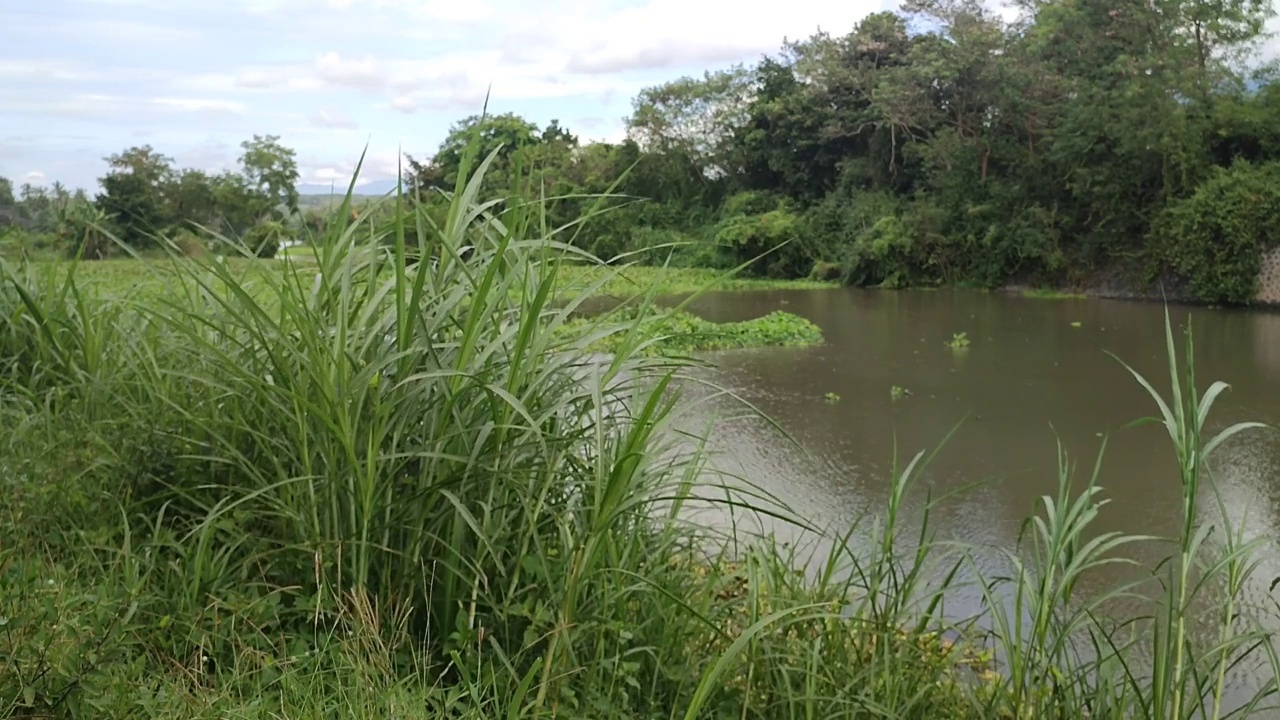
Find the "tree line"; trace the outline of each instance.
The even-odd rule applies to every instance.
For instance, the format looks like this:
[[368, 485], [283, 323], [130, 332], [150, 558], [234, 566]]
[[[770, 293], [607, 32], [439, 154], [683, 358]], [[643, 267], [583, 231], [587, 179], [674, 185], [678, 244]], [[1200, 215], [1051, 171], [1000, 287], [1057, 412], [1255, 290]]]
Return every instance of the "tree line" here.
[[677, 244], [682, 263], [725, 266], [752, 261], [750, 272], [778, 277], [840, 277], [853, 284], [890, 286], [1039, 284], [1086, 285], [1107, 276], [1135, 286], [1172, 283], [1190, 296], [1213, 302], [1249, 302], [1263, 250], [1280, 242], [1280, 86], [1274, 82], [1274, 66], [1256, 63], [1266, 21], [1275, 14], [1268, 0], [1019, 0], [1019, 18], [1011, 21], [970, 0], [911, 0], [900, 13], [873, 13], [844, 35], [817, 33], [757, 62], [645, 89], [635, 100], [625, 143], [581, 145], [555, 122], [544, 130], [513, 115], [466, 119], [428, 162], [409, 161], [419, 187], [451, 188], [465, 136], [478, 128], [488, 150], [502, 144], [499, 166], [536, 166], [537, 187], [558, 203], [553, 220], [570, 223], [603, 191], [645, 200], [616, 206], [574, 233], [574, 240], [603, 255]]
[[221, 244], [228, 248], [244, 242], [261, 256], [273, 256], [280, 244], [305, 219], [299, 211], [298, 172], [295, 151], [282, 145], [277, 135], [256, 136], [242, 143], [237, 169], [215, 174], [192, 168], [176, 168], [173, 159], [146, 145], [130, 148], [106, 158], [108, 172], [99, 179], [100, 192], [92, 199], [81, 188], [71, 193], [59, 182], [48, 188], [23, 184], [15, 194], [11, 180], [0, 178], [0, 240], [6, 234], [20, 237], [27, 250], [61, 249], [67, 254], [96, 259], [110, 255], [119, 242], [140, 251], [154, 249], [167, 239], [190, 251]]
[[[910, 0], [900, 12], [871, 14], [845, 34], [816, 33], [756, 62], [650, 87], [636, 96], [622, 143], [583, 143], [556, 120], [544, 127], [512, 113], [464, 118], [430, 156], [406, 156], [408, 190], [443, 208], [458, 179], [468, 139], [478, 135], [482, 156], [497, 151], [485, 182], [498, 185], [521, 177], [520, 192], [546, 199], [547, 221], [569, 240], [607, 258], [648, 248], [687, 265], [729, 266], [749, 262], [748, 272], [777, 277], [839, 277], [852, 284], [900, 287], [929, 285], [1086, 284], [1105, 274], [1133, 283], [1172, 282], [1206, 302], [1248, 302], [1263, 249], [1280, 242], [1280, 164], [1280, 90], [1271, 67], [1255, 61], [1273, 7], [1267, 0], [1017, 0], [1018, 17], [1011, 21], [972, 0]], [[103, 179], [104, 198], [130, 197], [136, 184], [170, 188], [148, 201], [100, 201], [95, 206], [122, 228], [156, 227], [177, 218], [219, 219], [230, 233], [262, 221], [268, 206], [293, 209], [282, 174], [274, 185], [250, 166], [235, 176], [211, 178], [192, 170], [160, 176], [134, 172], [135, 148]], [[259, 203], [241, 205], [241, 193], [258, 193]], [[272, 141], [271, 158], [293, 157]]]

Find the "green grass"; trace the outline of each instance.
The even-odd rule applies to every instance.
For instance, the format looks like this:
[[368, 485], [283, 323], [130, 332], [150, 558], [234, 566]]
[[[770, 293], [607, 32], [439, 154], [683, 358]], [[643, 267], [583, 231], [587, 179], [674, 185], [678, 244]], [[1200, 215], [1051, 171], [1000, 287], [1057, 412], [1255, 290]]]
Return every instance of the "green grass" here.
[[[790, 313], [775, 311], [761, 317], [739, 322], [714, 323], [682, 310], [664, 311], [645, 310], [646, 315], [638, 329], [646, 338], [642, 344], [631, 350], [639, 354], [660, 355], [764, 347], [799, 347], [821, 344], [823, 337], [821, 329], [811, 321]], [[603, 352], [614, 352], [629, 339], [624, 336], [612, 335], [594, 343], [592, 347]], [[567, 325], [569, 329], [594, 327], [594, 320], [581, 320]], [[613, 314], [615, 319], [634, 319], [637, 313], [624, 310]]]
[[[651, 294], [658, 296], [682, 296], [713, 291], [743, 292], [784, 289], [799, 290], [828, 289], [839, 287], [834, 283], [805, 280], [776, 280], [738, 277], [725, 271], [647, 266], [633, 264], [617, 267], [568, 259], [557, 271], [557, 282], [552, 291], [554, 300], [565, 302], [587, 296], [629, 301]], [[213, 259], [174, 258], [170, 259], [117, 257], [112, 259], [75, 264], [68, 260], [47, 260], [29, 264], [28, 270], [37, 274], [54, 273], [64, 278], [74, 265], [78, 285], [115, 294], [127, 294], [138, 299], [159, 299], [169, 295], [176, 277], [207, 266]], [[313, 280], [318, 268], [314, 248], [299, 246], [280, 258], [268, 260], [231, 256], [224, 259], [227, 268], [242, 282], [256, 285], [270, 282], [270, 275], [296, 276], [307, 282]]]
[[[58, 283], [74, 268], [77, 286], [95, 292], [128, 296], [136, 302], [166, 301], [189, 272], [200, 272], [213, 261], [224, 264], [226, 275], [252, 292], [267, 291], [280, 277], [296, 277], [300, 283], [314, 282], [318, 267], [314, 248], [299, 247], [290, 259], [261, 260], [247, 257], [147, 259], [121, 258], [75, 264], [70, 261], [46, 261], [29, 264], [26, 272]], [[562, 303], [596, 296], [631, 301], [653, 294], [658, 296], [700, 294], [710, 290], [741, 292], [775, 289], [818, 289], [834, 287], [831, 283], [740, 278], [717, 271], [630, 265], [619, 267], [568, 261], [557, 269], [557, 281], [550, 297]], [[798, 346], [822, 343], [822, 331], [813, 323], [793, 314], [777, 311], [763, 317], [735, 323], [714, 323], [687, 312], [677, 311], [653, 317], [644, 324], [645, 331], [655, 336], [643, 346], [646, 353], [681, 353], [767, 346]], [[619, 343], [616, 335], [595, 344], [596, 349], [611, 351]], [[511, 292], [518, 293], [521, 289], [512, 285]], [[634, 319], [636, 313], [628, 312], [628, 319]]]
[[[1146, 383], [1181, 470], [1168, 484], [1182, 495], [1184, 523], [1166, 562], [1147, 571], [1162, 583], [1149, 597], [1150, 621], [1130, 626], [1104, 612], [1109, 600], [1139, 588], [1124, 584], [1084, 598], [1075, 584], [1141, 538], [1099, 531], [1097, 470], [1081, 483], [1064, 453], [1056, 496], [1043, 498], [1006, 576], [985, 578], [969, 553], [934, 538], [929, 519], [943, 497], [914, 506], [930, 456], [919, 453], [887, 475], [888, 500], [831, 540], [829, 552], [690, 525], [685, 507], [723, 495], [724, 511], [805, 520], [711, 471], [702, 444], [675, 424], [687, 358], [646, 352], [654, 325], [688, 320], [659, 314], [645, 295], [624, 312], [575, 318], [579, 302], [618, 281], [616, 269], [575, 270], [581, 254], [544, 236], [539, 203], [510, 201], [500, 213], [476, 194], [483, 163], [454, 189], [448, 222], [434, 227], [419, 206], [398, 207], [389, 225], [337, 225], [313, 263], [197, 260], [150, 264], [4, 265], [0, 273], [0, 529], [0, 716], [79, 718], [897, 718], [1166, 718], [1215, 717], [1228, 665], [1250, 650], [1276, 675], [1268, 637], [1237, 613], [1261, 549], [1231, 516], [1200, 526], [1213, 451], [1248, 424], [1202, 436], [1220, 383], [1200, 394], [1168, 331], [1171, 388], [1162, 395]], [[942, 602], [964, 568], [990, 600], [989, 635], [945, 617]], [[401, 263], [408, 246], [441, 247], [439, 266]], [[370, 234], [395, 249], [390, 258], [360, 251]], [[1207, 619], [1219, 634], [1206, 644], [1188, 626]], [[1096, 656], [1075, 653], [1080, 637], [1091, 643]], [[805, 332], [777, 315], [783, 335]], [[454, 251], [466, 244], [479, 249], [465, 262]], [[512, 198], [533, 195], [513, 181]]]

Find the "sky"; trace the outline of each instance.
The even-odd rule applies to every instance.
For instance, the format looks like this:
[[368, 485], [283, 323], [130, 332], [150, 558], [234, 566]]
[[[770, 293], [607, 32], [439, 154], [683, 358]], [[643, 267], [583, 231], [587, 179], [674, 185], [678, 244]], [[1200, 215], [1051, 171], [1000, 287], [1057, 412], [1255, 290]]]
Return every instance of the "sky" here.
[[6, 6], [0, 26], [0, 174], [18, 183], [47, 184], [57, 181], [93, 192], [106, 167], [105, 156], [147, 143], [182, 166], [217, 171], [235, 167], [240, 142], [257, 134], [274, 134], [297, 152], [302, 184], [345, 184], [367, 143], [362, 181], [394, 179], [401, 150], [421, 159], [432, 155], [453, 122], [480, 111], [491, 87], [489, 112], [514, 111], [541, 125], [555, 118], [584, 140], [620, 140], [633, 96], [644, 87], [776, 53], [785, 38], [800, 39], [820, 29], [844, 34], [863, 16], [895, 4], [890, 0], [791, 0], [767, 3], [738, 0], [152, 0], [48, 0]]

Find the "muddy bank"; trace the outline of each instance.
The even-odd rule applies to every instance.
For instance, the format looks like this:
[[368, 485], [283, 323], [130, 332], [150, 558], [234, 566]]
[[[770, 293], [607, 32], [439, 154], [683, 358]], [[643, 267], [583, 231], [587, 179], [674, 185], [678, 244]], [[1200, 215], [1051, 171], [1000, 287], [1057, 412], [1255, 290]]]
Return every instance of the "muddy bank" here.
[[[1138, 268], [1130, 266], [1118, 266], [1098, 271], [1085, 280], [1076, 284], [1050, 285], [1046, 289], [1067, 294], [1075, 294], [1098, 298], [1194, 305], [1205, 305], [1190, 292], [1186, 279], [1168, 271], [1153, 281], [1149, 281]], [[1250, 307], [1265, 309], [1280, 309], [1280, 248], [1275, 248], [1264, 254], [1258, 278], [1258, 291]], [[1028, 291], [1045, 290], [1047, 286], [1012, 283], [1004, 287], [1002, 291], [1021, 294]]]

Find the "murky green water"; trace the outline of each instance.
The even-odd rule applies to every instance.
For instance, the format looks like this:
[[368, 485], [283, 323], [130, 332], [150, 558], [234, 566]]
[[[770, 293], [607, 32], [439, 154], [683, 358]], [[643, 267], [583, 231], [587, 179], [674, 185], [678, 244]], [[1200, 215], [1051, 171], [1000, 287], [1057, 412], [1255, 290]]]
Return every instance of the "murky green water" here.
[[[901, 292], [840, 290], [711, 294], [698, 300], [691, 309], [713, 321], [742, 320], [780, 308], [809, 318], [823, 328], [827, 341], [822, 347], [715, 353], [708, 379], [740, 394], [793, 435], [799, 447], [791, 446], [759, 422], [719, 420], [710, 431], [719, 464], [774, 492], [810, 521], [838, 530], [884, 506], [896, 444], [900, 458], [937, 447], [954, 430], [921, 481], [936, 494], [965, 489], [939, 507], [931, 522], [939, 538], [973, 544], [979, 567], [991, 575], [1003, 568], [1001, 550], [1014, 549], [1023, 519], [1037, 510], [1038, 497], [1057, 492], [1058, 441], [1077, 463], [1081, 481], [1091, 471], [1105, 434], [1109, 436], [1099, 479], [1108, 499], [1094, 530], [1174, 537], [1180, 529], [1181, 493], [1169, 438], [1159, 426], [1125, 427], [1157, 410], [1152, 400], [1110, 352], [1131, 365], [1167, 395], [1169, 387], [1162, 304], [1101, 300], [1043, 300], [967, 291]], [[1280, 425], [1280, 313], [1172, 308], [1178, 340], [1189, 318], [1195, 331], [1198, 386], [1220, 379], [1233, 385], [1215, 406], [1210, 432], [1245, 419]], [[1246, 525], [1246, 537], [1280, 538], [1280, 436], [1257, 430], [1223, 447], [1216, 459], [1216, 481], [1230, 516]], [[1092, 573], [1080, 590], [1086, 594], [1152, 569], [1169, 549], [1149, 544], [1128, 551], [1141, 567]], [[1270, 549], [1245, 595], [1257, 613], [1274, 613], [1271, 581], [1280, 576], [1280, 557]], [[957, 589], [949, 613], [981, 612], [978, 591]], [[968, 335], [970, 347], [957, 353], [945, 344], [959, 331]], [[1211, 522], [1213, 499], [1205, 494], [1201, 518]], [[894, 401], [892, 387], [902, 387], [910, 394]]]

